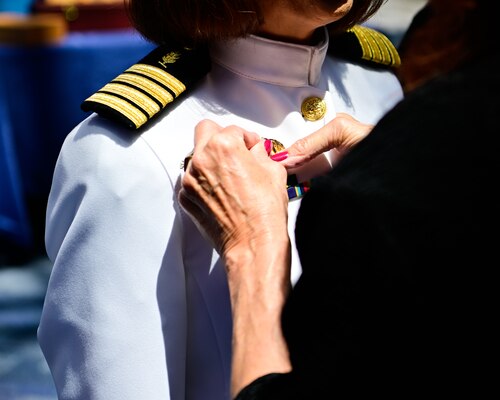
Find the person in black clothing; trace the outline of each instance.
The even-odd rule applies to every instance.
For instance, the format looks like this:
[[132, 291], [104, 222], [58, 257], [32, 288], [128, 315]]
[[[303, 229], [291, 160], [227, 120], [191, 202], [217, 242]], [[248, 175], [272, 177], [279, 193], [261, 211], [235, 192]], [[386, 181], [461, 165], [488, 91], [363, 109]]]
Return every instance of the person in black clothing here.
[[315, 179], [302, 201], [296, 225], [296, 241], [304, 272], [292, 290], [288, 283], [289, 243], [286, 231], [286, 197], [283, 193], [287, 172], [325, 150], [344, 146], [361, 129], [370, 129], [342, 114], [320, 131], [285, 150], [277, 163], [268, 158], [258, 136], [233, 126], [222, 128], [207, 120], [197, 126], [195, 151], [183, 180], [180, 203], [203, 226], [226, 261], [234, 316], [232, 382], [233, 394], [238, 400], [335, 398], [371, 393], [391, 397], [480, 395], [490, 392], [495, 382], [488, 359], [493, 357], [494, 339], [499, 333], [494, 323], [493, 260], [497, 259], [494, 235], [498, 210], [496, 145], [498, 101], [493, 95], [500, 92], [499, 53], [495, 45], [493, 2], [477, 0], [430, 0], [414, 21], [401, 45], [403, 64], [399, 75], [408, 95], [376, 125], [367, 136], [349, 149], [330, 173]]

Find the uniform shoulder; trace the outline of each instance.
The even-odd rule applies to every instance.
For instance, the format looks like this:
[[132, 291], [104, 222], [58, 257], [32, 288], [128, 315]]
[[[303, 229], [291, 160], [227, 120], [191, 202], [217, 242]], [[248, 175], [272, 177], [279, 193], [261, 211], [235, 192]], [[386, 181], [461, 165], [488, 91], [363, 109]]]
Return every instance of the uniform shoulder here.
[[344, 59], [351, 62], [367, 65], [376, 68], [396, 68], [400, 66], [401, 60], [397, 49], [387, 36], [377, 30], [359, 25], [357, 25], [345, 32], [332, 36], [328, 52], [333, 56]]
[[177, 48], [167, 45], [157, 47], [143, 58], [115, 78], [84, 101], [81, 105], [82, 111], [93, 112], [134, 130], [138, 130], [162, 111], [172, 102], [195, 85], [210, 70], [211, 64], [207, 48], [190, 49], [184, 48]]

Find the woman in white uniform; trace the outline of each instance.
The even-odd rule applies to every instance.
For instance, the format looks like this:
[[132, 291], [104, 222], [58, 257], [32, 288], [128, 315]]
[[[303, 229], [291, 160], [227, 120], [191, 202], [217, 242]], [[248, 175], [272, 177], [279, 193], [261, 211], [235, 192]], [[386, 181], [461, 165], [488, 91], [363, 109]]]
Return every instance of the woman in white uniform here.
[[[166, 42], [192, 47], [208, 45], [211, 69], [189, 94], [135, 132], [111, 120], [94, 113], [76, 127], [65, 140], [56, 166], [47, 210], [46, 231], [46, 250], [54, 264], [39, 329], [39, 341], [54, 378], [59, 400], [138, 400], [222, 400], [230, 397], [231, 315], [225, 272], [218, 255], [179, 205], [177, 199], [184, 157], [192, 150], [194, 128], [201, 119], [211, 119], [223, 126], [235, 124], [280, 142], [286, 147], [328, 123], [340, 112], [347, 112], [364, 123], [373, 124], [403, 96], [399, 83], [389, 68], [377, 68], [377, 60], [369, 66], [335, 57], [335, 34], [366, 20], [384, 1], [355, 0], [213, 1], [160, 1], [130, 0], [132, 20], [143, 35], [159, 44]], [[329, 152], [298, 170], [291, 179], [292, 191], [289, 207], [289, 233], [293, 241], [293, 229], [302, 191], [306, 189], [308, 179], [331, 168], [332, 158]], [[300, 274], [300, 263], [293, 249], [292, 284]], [[118, 87], [111, 85], [99, 98], [103, 102]], [[362, 43], [362, 36], [374, 33], [360, 29], [356, 36]]]

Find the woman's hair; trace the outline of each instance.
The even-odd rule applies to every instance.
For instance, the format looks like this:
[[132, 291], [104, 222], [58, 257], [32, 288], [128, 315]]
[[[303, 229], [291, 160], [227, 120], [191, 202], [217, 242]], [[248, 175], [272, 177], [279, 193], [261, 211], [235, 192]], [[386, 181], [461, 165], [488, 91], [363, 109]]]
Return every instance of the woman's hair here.
[[[186, 47], [190, 47], [218, 40], [242, 37], [256, 32], [263, 21], [261, 6], [262, 2], [275, 0], [125, 0], [129, 17], [132, 24], [146, 39], [158, 44], [169, 43]], [[386, 0], [354, 0], [352, 8], [347, 15], [329, 26], [330, 33], [343, 31], [369, 18]]]
[[474, 59], [493, 51], [497, 46], [493, 42], [493, 38], [498, 35], [493, 32], [496, 22], [497, 14], [493, 9], [495, 0], [429, 0], [428, 5], [417, 14], [401, 43], [399, 48], [402, 61], [401, 67], [397, 70], [397, 74], [401, 81], [406, 92], [410, 91], [436, 76], [444, 74]]
[[335, 22], [328, 25], [328, 28], [331, 35], [344, 32], [349, 29], [358, 24], [360, 24], [368, 20], [387, 0], [353, 0], [353, 5], [351, 9], [346, 16], [339, 20]]

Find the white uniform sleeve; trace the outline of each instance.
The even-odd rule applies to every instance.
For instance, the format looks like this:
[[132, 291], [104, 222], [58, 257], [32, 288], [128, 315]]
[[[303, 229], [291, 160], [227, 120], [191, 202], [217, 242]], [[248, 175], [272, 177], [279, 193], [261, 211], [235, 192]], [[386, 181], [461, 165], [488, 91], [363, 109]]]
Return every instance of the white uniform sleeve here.
[[[142, 139], [131, 134], [113, 135], [105, 123], [100, 127], [86, 121], [65, 140], [56, 168], [47, 209], [46, 240], [47, 251], [54, 264], [49, 284], [38, 334], [40, 344], [51, 370], [60, 400], [83, 400], [170, 399], [166, 351], [162, 329], [162, 310], [158, 291], [160, 268], [177, 268], [179, 280], [183, 278], [178, 266], [169, 266], [169, 261], [163, 258], [174, 228], [173, 188], [165, 170]], [[183, 287], [185, 282], [177, 282], [171, 286]]]

